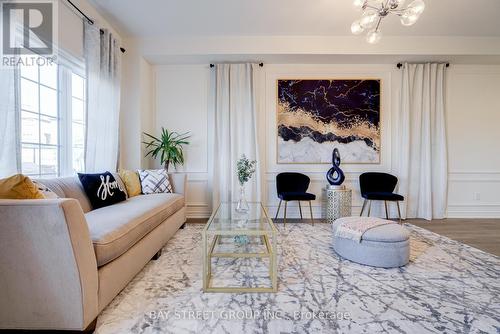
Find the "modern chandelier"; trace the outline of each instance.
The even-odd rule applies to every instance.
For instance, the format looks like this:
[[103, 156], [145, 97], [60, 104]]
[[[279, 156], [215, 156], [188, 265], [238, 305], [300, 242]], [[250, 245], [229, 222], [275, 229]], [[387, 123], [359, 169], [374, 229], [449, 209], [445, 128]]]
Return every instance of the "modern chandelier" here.
[[364, 31], [368, 31], [366, 39], [368, 43], [375, 44], [379, 42], [382, 36], [380, 29], [381, 20], [390, 14], [394, 14], [400, 17], [401, 23], [406, 26], [411, 26], [416, 22], [426, 7], [423, 0], [414, 0], [409, 5], [403, 6], [406, 0], [354, 0], [354, 6], [363, 12], [361, 18], [352, 23], [351, 28], [352, 33], [356, 35], [363, 33]]

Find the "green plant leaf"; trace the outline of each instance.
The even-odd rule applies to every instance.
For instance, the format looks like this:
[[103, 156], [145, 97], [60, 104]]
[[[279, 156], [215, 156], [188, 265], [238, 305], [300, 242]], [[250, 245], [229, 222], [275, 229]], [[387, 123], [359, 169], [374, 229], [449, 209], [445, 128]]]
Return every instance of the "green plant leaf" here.
[[159, 138], [147, 133], [142, 133], [152, 141], [144, 141], [142, 142], [147, 150], [145, 156], [152, 156], [155, 160], [159, 158], [162, 165], [172, 165], [175, 167], [180, 164], [184, 163], [183, 145], [190, 145], [188, 140], [191, 136], [189, 132], [181, 133], [174, 131], [169, 131], [162, 127], [161, 129]]

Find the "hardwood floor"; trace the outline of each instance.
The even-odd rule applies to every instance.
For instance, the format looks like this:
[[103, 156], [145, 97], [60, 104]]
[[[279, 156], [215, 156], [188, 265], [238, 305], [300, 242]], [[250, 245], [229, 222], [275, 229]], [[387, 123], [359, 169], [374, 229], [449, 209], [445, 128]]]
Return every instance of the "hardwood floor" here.
[[[404, 222], [413, 224], [449, 238], [463, 243], [495, 255], [500, 256], [500, 219], [452, 219], [434, 220], [430, 221], [415, 219], [409, 219]], [[206, 223], [207, 219], [188, 219], [187, 223]], [[302, 221], [299, 219], [287, 219], [287, 223], [294, 224]], [[315, 219], [315, 223], [324, 223], [323, 219]], [[274, 223], [282, 224], [283, 219], [277, 219]], [[304, 219], [302, 222], [309, 223], [310, 219]]]
[[500, 256], [500, 219], [448, 219], [427, 221], [421, 220], [410, 219], [405, 221], [405, 222], [413, 224], [449, 238], [463, 243], [495, 255]]
[[208, 219], [209, 218], [188, 218], [186, 222], [186, 223], [193, 224], [203, 224], [207, 223]]

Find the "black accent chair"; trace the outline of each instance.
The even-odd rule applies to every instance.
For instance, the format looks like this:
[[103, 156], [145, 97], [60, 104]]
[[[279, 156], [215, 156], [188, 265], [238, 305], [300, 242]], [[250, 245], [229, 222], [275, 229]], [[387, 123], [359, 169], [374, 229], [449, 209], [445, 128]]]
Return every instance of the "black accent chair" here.
[[399, 216], [399, 221], [401, 224], [401, 215], [399, 201], [404, 201], [404, 197], [393, 192], [398, 182], [398, 178], [395, 176], [387, 173], [373, 172], [368, 172], [360, 175], [359, 179], [361, 195], [364, 199], [364, 200], [360, 216], [363, 214], [366, 204], [369, 203], [368, 208], [368, 216], [370, 216], [371, 206], [371, 200], [377, 200], [384, 201], [385, 207], [386, 217], [388, 220], [388, 215], [387, 202], [396, 202]]
[[310, 178], [304, 174], [291, 172], [277, 174], [276, 179], [277, 193], [280, 200], [275, 219], [277, 219], [282, 202], [285, 201], [284, 214], [284, 223], [286, 226], [286, 221], [287, 203], [290, 201], [298, 201], [301, 220], [303, 218], [301, 205], [300, 201], [308, 201], [309, 203], [310, 212], [312, 224], [314, 225], [314, 218], [313, 218], [311, 202], [316, 199], [315, 195], [307, 192], [310, 182]]

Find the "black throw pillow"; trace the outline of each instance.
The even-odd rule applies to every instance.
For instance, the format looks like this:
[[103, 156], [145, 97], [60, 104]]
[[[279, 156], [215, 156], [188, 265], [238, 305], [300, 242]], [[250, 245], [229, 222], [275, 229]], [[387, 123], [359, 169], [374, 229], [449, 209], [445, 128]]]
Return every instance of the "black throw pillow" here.
[[121, 185], [110, 172], [103, 172], [105, 173], [91, 174], [86, 174], [78, 173], [78, 176], [81, 182], [87, 196], [88, 197], [93, 209], [96, 209], [114, 204], [126, 200], [126, 194]]

